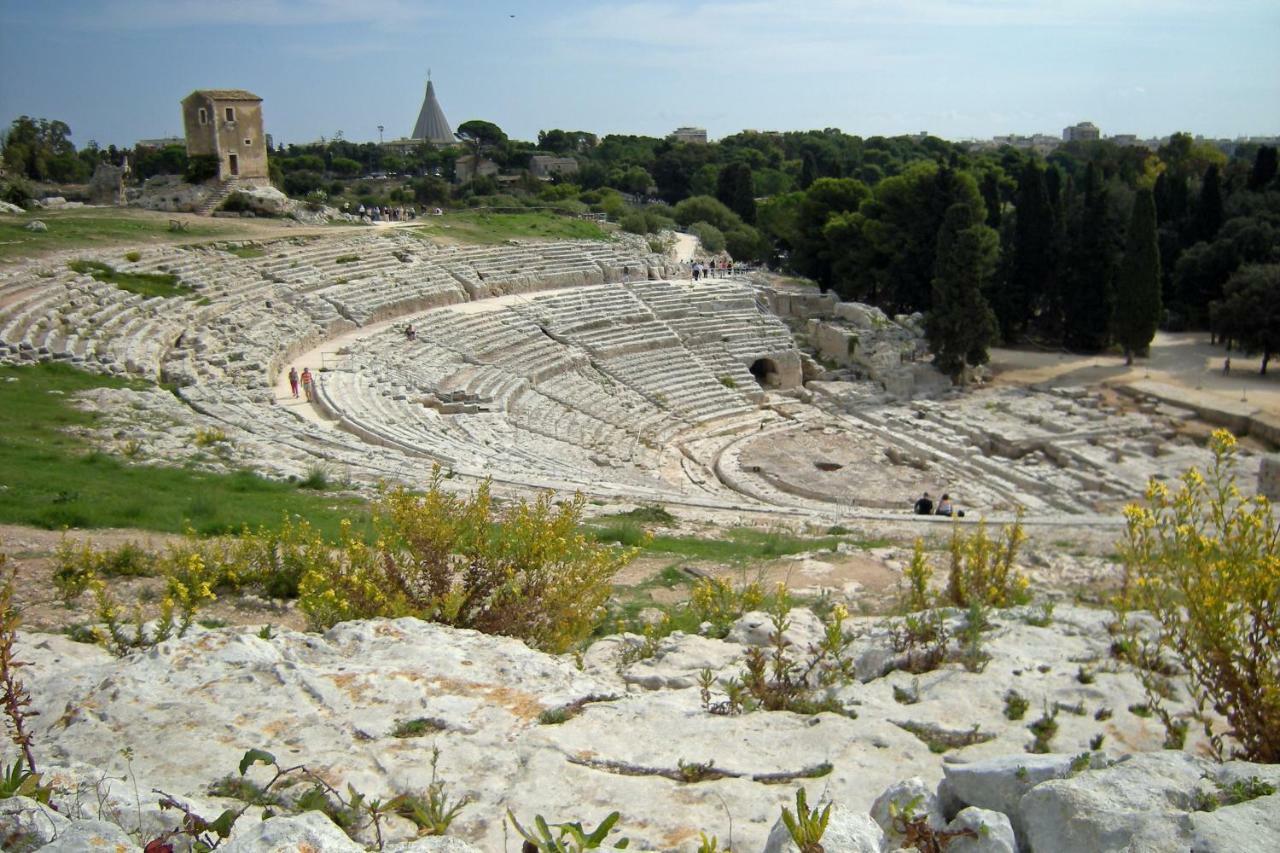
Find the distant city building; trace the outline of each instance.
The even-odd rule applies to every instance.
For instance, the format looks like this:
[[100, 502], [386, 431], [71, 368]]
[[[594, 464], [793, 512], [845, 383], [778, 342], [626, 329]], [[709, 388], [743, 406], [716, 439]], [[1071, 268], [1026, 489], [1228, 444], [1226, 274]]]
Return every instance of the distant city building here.
[[1065, 128], [1062, 133], [1062, 139], [1065, 141], [1097, 141], [1102, 137], [1099, 128], [1090, 122], [1081, 122], [1075, 125]]
[[412, 133], [411, 138], [439, 146], [452, 145], [457, 141], [437, 99], [432, 81], [428, 78], [425, 96]]
[[134, 147], [138, 149], [151, 150], [157, 150], [176, 145], [185, 145], [186, 139], [179, 137], [163, 137], [165, 138], [145, 139], [141, 139], [136, 142]]
[[554, 175], [572, 175], [577, 174], [579, 167], [578, 161], [571, 157], [559, 157], [548, 155], [533, 155], [530, 160], [529, 171], [532, 176], [541, 179], [548, 179]]
[[1139, 144], [1138, 137], [1134, 134], [1119, 134], [1109, 137], [1109, 140], [1118, 146], [1123, 147], [1134, 147]]
[[188, 156], [214, 156], [217, 160], [219, 181], [237, 178], [243, 183], [265, 186], [270, 184], [260, 97], [244, 90], [232, 89], [195, 90], [181, 102], [182, 106]]
[[705, 144], [708, 142], [707, 133], [704, 128], [692, 127], [679, 127], [670, 136], [674, 141], [695, 144]]

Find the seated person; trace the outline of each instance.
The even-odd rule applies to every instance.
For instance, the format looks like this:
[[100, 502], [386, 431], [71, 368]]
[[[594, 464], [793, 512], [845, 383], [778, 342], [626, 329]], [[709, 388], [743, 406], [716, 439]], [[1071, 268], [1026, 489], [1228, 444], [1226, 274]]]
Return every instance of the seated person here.
[[936, 515], [951, 517], [954, 512], [953, 506], [951, 501], [949, 495], [944, 493], [939, 500], [936, 510]]
[[934, 505], [929, 493], [925, 492], [919, 500], [915, 503], [914, 512], [918, 515], [929, 515], [933, 513]]

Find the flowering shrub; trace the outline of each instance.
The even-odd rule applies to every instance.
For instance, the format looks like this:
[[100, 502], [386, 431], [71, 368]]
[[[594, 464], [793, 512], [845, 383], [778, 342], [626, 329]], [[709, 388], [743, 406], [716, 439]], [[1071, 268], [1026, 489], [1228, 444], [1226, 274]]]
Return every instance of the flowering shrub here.
[[487, 483], [468, 497], [443, 492], [438, 469], [426, 494], [417, 495], [400, 488], [388, 492], [372, 507], [376, 539], [371, 545], [353, 536], [349, 525], [344, 525], [341, 542], [322, 559], [319, 551], [313, 552], [299, 582], [299, 604], [315, 627], [324, 628], [347, 619], [411, 615], [459, 627], [518, 637], [543, 650], [561, 652], [588, 636], [603, 614], [613, 575], [634, 557], [635, 551], [605, 546], [578, 532], [585, 501], [579, 497], [556, 504], [548, 492], [531, 501], [521, 500], [501, 513], [494, 508]]
[[984, 605], [1000, 608], [1026, 603], [1030, 598], [1028, 591], [1029, 580], [1014, 567], [1018, 551], [1026, 537], [1019, 512], [1016, 522], [1004, 528], [998, 540], [989, 539], [985, 521], [980, 522], [975, 533], [969, 536], [960, 533], [958, 524], [954, 527], [950, 547], [950, 568], [948, 577], [947, 596], [956, 607], [967, 607], [975, 601]]
[[[1234, 752], [1254, 762], [1280, 762], [1280, 542], [1270, 503], [1263, 497], [1245, 497], [1236, 484], [1235, 465], [1236, 439], [1221, 429], [1210, 438], [1214, 459], [1207, 475], [1194, 468], [1185, 473], [1176, 492], [1154, 479], [1148, 486], [1145, 506], [1136, 504], [1126, 507], [1127, 534], [1121, 549], [1126, 575], [1118, 603], [1122, 617], [1128, 610], [1148, 610], [1159, 625], [1155, 641], [1144, 644], [1143, 659], [1159, 661], [1161, 653], [1171, 653], [1185, 671], [1191, 694], [1201, 713], [1206, 705], [1227, 720], [1226, 734], [1238, 744]], [[1223, 735], [1200, 713], [1205, 732], [1220, 757], [1224, 754]], [[1138, 670], [1152, 694], [1157, 666]], [[1131, 621], [1122, 619], [1134, 647], [1142, 643]]]

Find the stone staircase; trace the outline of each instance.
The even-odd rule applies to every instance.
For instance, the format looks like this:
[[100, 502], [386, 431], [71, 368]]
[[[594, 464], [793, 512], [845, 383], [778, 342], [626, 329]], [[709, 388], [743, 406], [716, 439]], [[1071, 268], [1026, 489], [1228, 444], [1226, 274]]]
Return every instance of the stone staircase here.
[[221, 182], [218, 186], [195, 211], [196, 215], [209, 216], [224, 201], [226, 197], [239, 188], [239, 177], [230, 177]]

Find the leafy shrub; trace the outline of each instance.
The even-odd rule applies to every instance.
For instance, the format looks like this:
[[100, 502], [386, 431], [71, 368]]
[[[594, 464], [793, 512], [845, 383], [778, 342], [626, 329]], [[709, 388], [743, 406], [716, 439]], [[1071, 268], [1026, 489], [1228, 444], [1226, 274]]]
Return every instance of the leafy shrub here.
[[310, 565], [301, 578], [299, 603], [313, 625], [322, 629], [347, 619], [412, 615], [459, 627], [519, 637], [544, 650], [562, 652], [586, 637], [603, 617], [613, 575], [635, 556], [633, 550], [609, 548], [590, 539], [578, 529], [585, 501], [579, 496], [556, 505], [548, 492], [531, 501], [519, 500], [501, 514], [494, 508], [487, 482], [469, 496], [455, 496], [442, 490], [442, 472], [437, 468], [425, 494], [415, 495], [403, 489], [388, 491], [372, 508], [376, 540], [372, 546], [352, 535], [349, 522], [327, 565]]
[[199, 609], [216, 598], [212, 590], [214, 577], [200, 555], [192, 552], [181, 566], [171, 567], [165, 571], [166, 591], [160, 602], [154, 625], [148, 629], [146, 616], [140, 603], [135, 610], [131, 625], [126, 625], [125, 615], [101, 578], [95, 575], [89, 578], [88, 587], [94, 596], [96, 616], [105, 629], [96, 632], [99, 642], [117, 655], [124, 655], [136, 649], [149, 648], [172, 637], [183, 637], [194, 622]]
[[1004, 528], [998, 541], [990, 539], [987, 533], [985, 521], [980, 522], [975, 533], [968, 535], [962, 534], [958, 525], [954, 525], [950, 547], [950, 569], [948, 578], [947, 595], [951, 602], [958, 607], [968, 607], [973, 600], [998, 608], [1024, 603], [1028, 600], [1029, 581], [1014, 566], [1019, 548], [1026, 538], [1019, 513], [1015, 523]]
[[723, 232], [711, 224], [704, 222], [694, 222], [688, 230], [697, 237], [702, 246], [706, 251], [714, 254], [724, 251], [726, 244]]
[[906, 583], [906, 592], [902, 605], [906, 611], [913, 612], [926, 609], [929, 605], [929, 584], [933, 574], [933, 570], [925, 553], [923, 538], [917, 538], [913, 545], [913, 554], [910, 562], [904, 571], [904, 579]]
[[184, 173], [184, 180], [189, 183], [199, 184], [217, 176], [219, 165], [218, 157], [214, 155], [202, 155], [192, 155], [188, 157], [186, 169]]
[[759, 582], [750, 582], [737, 587], [727, 578], [719, 577], [699, 578], [693, 587], [690, 596], [690, 606], [699, 623], [707, 622], [711, 624], [710, 635], [723, 637], [733, 622], [749, 611], [756, 610], [763, 604], [765, 597], [764, 592]]
[[[1140, 648], [1144, 657], [1167, 653], [1181, 663], [1205, 733], [1220, 757], [1225, 753], [1224, 734], [1235, 740], [1234, 753], [1255, 762], [1280, 763], [1280, 544], [1270, 503], [1263, 497], [1245, 498], [1236, 484], [1235, 463], [1236, 439], [1221, 429], [1213, 434], [1210, 444], [1214, 458], [1207, 475], [1194, 468], [1184, 474], [1176, 494], [1154, 479], [1148, 486], [1145, 504], [1126, 507], [1126, 537], [1121, 549], [1126, 574], [1117, 604], [1130, 648]], [[1132, 609], [1148, 610], [1160, 626], [1153, 642], [1139, 637], [1136, 625], [1124, 616]], [[1153, 703], [1158, 705], [1156, 675], [1149, 667], [1137, 669]], [[1226, 719], [1226, 732], [1218, 732], [1202, 711], [1207, 705]]]

